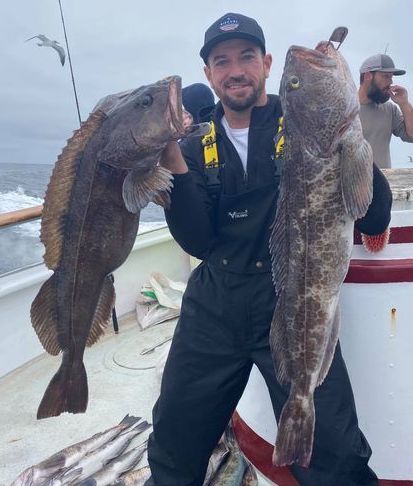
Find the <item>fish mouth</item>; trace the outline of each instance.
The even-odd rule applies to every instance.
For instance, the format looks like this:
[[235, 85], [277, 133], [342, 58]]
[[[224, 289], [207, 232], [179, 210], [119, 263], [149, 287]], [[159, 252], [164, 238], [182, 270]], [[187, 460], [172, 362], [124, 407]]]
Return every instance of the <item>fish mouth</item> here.
[[296, 59], [304, 61], [319, 68], [328, 68], [335, 67], [337, 63], [336, 62], [332, 55], [333, 54], [329, 47], [331, 45], [332, 50], [335, 50], [333, 45], [328, 42], [320, 42], [315, 49], [310, 49], [305, 47], [299, 46], [291, 46], [289, 50], [289, 56]]
[[168, 104], [167, 109], [167, 119], [172, 133], [174, 137], [180, 138], [184, 133], [182, 103], [182, 92], [181, 87], [182, 85], [180, 76], [170, 76], [167, 80], [169, 83]]

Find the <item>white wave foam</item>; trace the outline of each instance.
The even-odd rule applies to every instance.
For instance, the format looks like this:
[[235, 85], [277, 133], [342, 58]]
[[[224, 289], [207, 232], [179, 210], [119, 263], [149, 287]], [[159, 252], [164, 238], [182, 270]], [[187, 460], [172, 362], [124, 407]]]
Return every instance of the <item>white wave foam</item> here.
[[[39, 205], [43, 203], [43, 199], [38, 197], [28, 195], [20, 185], [14, 191], [0, 192], [0, 213], [4, 213], [27, 208]], [[24, 236], [37, 238], [39, 236], [40, 226], [40, 220], [37, 220], [19, 225], [14, 228], [15, 232]]]
[[15, 190], [11, 191], [4, 192], [0, 192], [0, 212], [3, 213], [17, 210], [22, 209], [29, 207], [38, 205], [43, 203], [43, 199], [38, 197], [28, 195], [20, 185]]

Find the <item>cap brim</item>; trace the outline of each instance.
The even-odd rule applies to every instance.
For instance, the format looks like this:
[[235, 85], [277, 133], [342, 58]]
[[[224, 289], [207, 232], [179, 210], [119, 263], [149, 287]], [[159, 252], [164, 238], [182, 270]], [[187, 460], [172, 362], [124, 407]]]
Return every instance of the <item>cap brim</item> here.
[[221, 33], [212, 39], [203, 46], [200, 51], [200, 55], [206, 64], [211, 50], [218, 44], [227, 40], [234, 39], [245, 39], [250, 41], [259, 46], [265, 54], [265, 47], [263, 43], [256, 37], [250, 34], [241, 32], [235, 32]]
[[392, 68], [387, 68], [379, 69], [373, 68], [375, 69], [360, 70], [360, 73], [374, 72], [378, 72], [391, 73], [394, 75], [399, 76], [397, 75], [402, 75], [406, 74], [406, 71], [404, 70]]
[[406, 71], [404, 70], [392, 68], [386, 68], [378, 70], [379, 72], [392, 73], [392, 74], [397, 76], [398, 75], [402, 75], [406, 74]]

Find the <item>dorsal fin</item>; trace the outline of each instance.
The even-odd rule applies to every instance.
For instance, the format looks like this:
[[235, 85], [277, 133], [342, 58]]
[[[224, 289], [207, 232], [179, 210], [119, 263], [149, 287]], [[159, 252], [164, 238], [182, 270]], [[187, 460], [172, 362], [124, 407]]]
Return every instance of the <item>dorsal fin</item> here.
[[76, 173], [82, 153], [90, 139], [106, 117], [104, 112], [98, 110], [90, 115], [86, 122], [83, 123], [80, 129], [76, 130], [61, 153], [56, 163], [46, 192], [42, 216], [40, 238], [45, 247], [44, 261], [48, 268], [56, 269], [60, 262], [63, 243], [64, 223], [64, 217], [69, 209], [70, 198], [73, 185], [76, 177]]

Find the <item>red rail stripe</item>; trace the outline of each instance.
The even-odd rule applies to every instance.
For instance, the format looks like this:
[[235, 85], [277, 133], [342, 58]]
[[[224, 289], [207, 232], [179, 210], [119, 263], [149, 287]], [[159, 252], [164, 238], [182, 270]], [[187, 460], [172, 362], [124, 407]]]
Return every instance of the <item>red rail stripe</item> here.
[[[389, 244], [408, 243], [413, 243], [413, 226], [406, 226], [404, 227], [390, 227], [390, 233]], [[362, 245], [361, 234], [356, 228], [354, 231], [354, 244], [358, 245]]]
[[345, 281], [347, 283], [383, 283], [406, 282], [413, 282], [413, 259], [385, 260], [371, 260], [351, 259], [349, 269]]
[[[266, 477], [280, 486], [299, 486], [298, 483], [286, 467], [279, 468], [272, 465], [272, 458], [273, 446], [258, 435], [243, 421], [236, 411], [232, 418], [233, 428], [239, 445], [241, 449], [250, 462]], [[413, 486], [413, 481], [409, 480], [393, 480], [379, 479], [379, 486]]]

